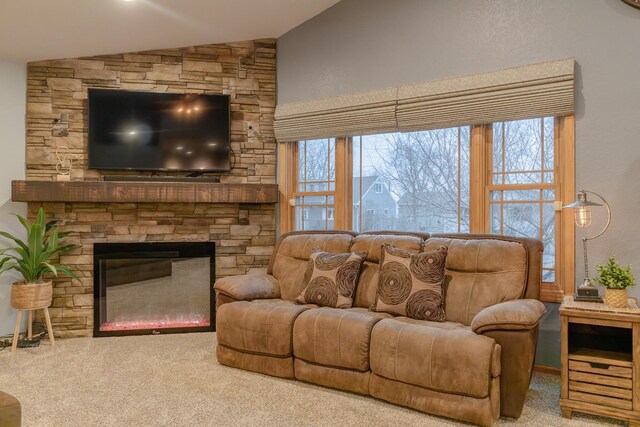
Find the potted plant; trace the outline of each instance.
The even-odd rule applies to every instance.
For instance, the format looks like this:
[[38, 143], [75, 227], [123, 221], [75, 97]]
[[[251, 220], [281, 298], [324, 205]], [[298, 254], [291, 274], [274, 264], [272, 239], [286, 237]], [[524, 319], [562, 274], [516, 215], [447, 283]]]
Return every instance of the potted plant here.
[[595, 282], [602, 285], [606, 288], [603, 300], [609, 306], [619, 308], [625, 308], [628, 304], [628, 299], [627, 288], [635, 285], [633, 274], [631, 272], [631, 266], [621, 267], [616, 261], [614, 257], [610, 257], [608, 263], [604, 265], [597, 265], [598, 276], [594, 278]]
[[55, 221], [47, 222], [45, 210], [40, 207], [35, 221], [31, 223], [20, 215], [15, 215], [26, 230], [27, 241], [25, 242], [9, 233], [0, 231], [0, 235], [15, 242], [16, 246], [0, 250], [0, 274], [13, 269], [22, 275], [23, 280], [13, 283], [11, 290], [11, 304], [14, 309], [21, 310], [31, 310], [49, 307], [52, 301], [52, 281], [44, 276], [48, 274], [58, 277], [60, 272], [78, 280], [78, 278], [70, 269], [70, 265], [55, 263], [51, 259], [78, 247], [74, 245], [61, 245], [60, 239], [68, 234], [59, 232], [55, 226]]

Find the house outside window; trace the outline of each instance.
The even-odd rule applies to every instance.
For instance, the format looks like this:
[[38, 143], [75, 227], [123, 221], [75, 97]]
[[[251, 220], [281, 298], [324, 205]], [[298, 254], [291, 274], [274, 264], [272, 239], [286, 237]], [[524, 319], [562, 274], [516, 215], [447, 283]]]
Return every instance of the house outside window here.
[[332, 208], [327, 208], [326, 210], [322, 210], [322, 220], [334, 221], [334, 209]]

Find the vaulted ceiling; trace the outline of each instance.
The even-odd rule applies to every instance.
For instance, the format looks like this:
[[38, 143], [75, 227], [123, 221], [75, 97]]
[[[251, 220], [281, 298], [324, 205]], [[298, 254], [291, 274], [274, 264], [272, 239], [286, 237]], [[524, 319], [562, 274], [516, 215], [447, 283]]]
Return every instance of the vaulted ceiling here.
[[276, 38], [335, 4], [337, 0], [0, 0], [0, 59], [19, 62], [84, 56], [237, 41], [262, 38]]

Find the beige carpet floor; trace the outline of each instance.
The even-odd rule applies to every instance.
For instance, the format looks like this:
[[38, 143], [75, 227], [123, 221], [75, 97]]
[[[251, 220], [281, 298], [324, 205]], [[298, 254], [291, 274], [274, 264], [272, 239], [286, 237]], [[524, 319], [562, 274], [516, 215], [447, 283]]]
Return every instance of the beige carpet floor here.
[[[59, 340], [54, 348], [46, 341], [37, 349], [19, 349], [14, 355], [7, 349], [0, 352], [0, 389], [18, 397], [23, 406], [23, 426], [342, 426], [454, 426], [462, 423], [432, 416], [365, 397], [290, 380], [284, 380], [221, 366], [215, 359], [215, 333], [194, 333], [190, 334], [111, 338], [82, 338]], [[500, 419], [498, 425], [549, 426], [594, 426], [620, 423], [607, 419], [576, 415], [573, 420], [562, 420], [558, 404], [559, 392], [559, 376], [535, 373], [522, 417], [518, 420]]]

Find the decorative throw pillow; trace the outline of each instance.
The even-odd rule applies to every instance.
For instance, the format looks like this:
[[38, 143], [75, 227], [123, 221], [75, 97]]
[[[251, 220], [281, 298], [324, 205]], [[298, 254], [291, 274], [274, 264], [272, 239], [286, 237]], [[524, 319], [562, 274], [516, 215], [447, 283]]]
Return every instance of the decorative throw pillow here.
[[306, 303], [338, 308], [350, 308], [353, 303], [353, 297], [362, 262], [366, 259], [367, 252], [343, 253], [330, 253], [317, 249], [313, 249], [307, 267], [304, 278], [304, 286], [302, 291], [295, 301], [301, 304]]
[[422, 320], [445, 321], [443, 302], [445, 276], [444, 272], [447, 253], [447, 248], [443, 246], [438, 249], [415, 254], [386, 244], [382, 246], [381, 253], [376, 303], [372, 308], [376, 311], [380, 311]]

